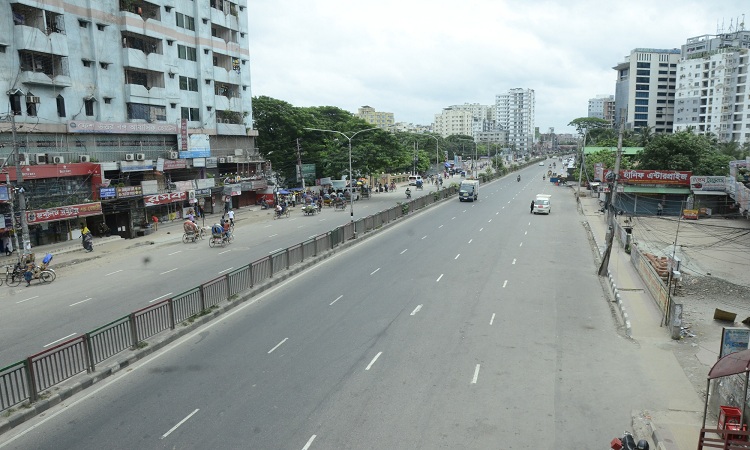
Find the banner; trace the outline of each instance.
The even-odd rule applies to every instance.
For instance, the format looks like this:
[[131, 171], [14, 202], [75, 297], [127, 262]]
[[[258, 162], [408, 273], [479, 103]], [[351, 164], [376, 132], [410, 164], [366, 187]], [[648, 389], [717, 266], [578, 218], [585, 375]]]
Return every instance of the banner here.
[[[651, 170], [650, 170], [620, 170], [619, 181], [631, 184], [665, 184], [685, 186], [689, 186], [692, 172], [688, 171]], [[613, 172], [610, 170], [606, 170], [604, 176], [606, 179], [607, 174]]]
[[157, 124], [151, 123], [110, 122], [87, 121], [69, 121], [67, 124], [67, 133], [94, 133], [99, 134], [104, 133], [127, 134], [132, 134], [136, 133], [141, 134], [149, 133], [158, 134], [173, 134], [177, 133], [177, 127], [172, 124], [161, 123]]
[[[72, 163], [70, 164], [49, 164], [26, 166], [22, 166], [22, 176], [24, 180], [31, 179], [53, 178], [62, 177], [97, 175], [101, 176], [101, 169], [98, 163]], [[11, 181], [16, 181], [16, 170], [9, 170], [7, 165], [3, 172], [7, 170]]]
[[99, 202], [85, 204], [71, 205], [63, 207], [46, 209], [41, 210], [27, 211], [26, 214], [28, 224], [33, 224], [61, 220], [72, 219], [80, 217], [84, 217], [102, 214], [102, 204]]
[[690, 188], [694, 191], [717, 191], [726, 192], [726, 177], [722, 176], [690, 176]]
[[154, 195], [144, 196], [144, 205], [145, 207], [171, 203], [174, 202], [183, 201], [187, 199], [187, 192], [175, 192], [171, 193], [160, 194]]

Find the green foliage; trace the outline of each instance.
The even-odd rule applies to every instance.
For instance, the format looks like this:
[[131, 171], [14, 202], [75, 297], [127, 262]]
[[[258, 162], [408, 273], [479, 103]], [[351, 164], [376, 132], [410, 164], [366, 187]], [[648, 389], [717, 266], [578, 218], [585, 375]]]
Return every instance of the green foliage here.
[[572, 126], [576, 128], [578, 134], [583, 135], [591, 132], [592, 130], [608, 128], [610, 124], [607, 120], [591, 117], [582, 117], [572, 120], [567, 126]]
[[697, 135], [686, 130], [679, 133], [659, 135], [655, 136], [639, 155], [639, 169], [648, 170], [668, 170], [691, 171], [695, 175], [724, 175], [728, 173], [728, 163], [732, 156], [722, 154], [716, 150], [716, 145], [709, 136]]
[[[594, 168], [596, 163], [602, 163], [605, 168], [610, 170], [614, 169], [616, 160], [616, 152], [608, 150], [600, 150], [585, 156], [585, 171], [584, 178], [593, 181], [594, 179]], [[636, 162], [627, 157], [623, 156], [620, 163], [620, 169], [625, 170], [630, 169], [635, 167]], [[574, 173], [574, 177], [578, 179], [578, 172], [577, 169]]]

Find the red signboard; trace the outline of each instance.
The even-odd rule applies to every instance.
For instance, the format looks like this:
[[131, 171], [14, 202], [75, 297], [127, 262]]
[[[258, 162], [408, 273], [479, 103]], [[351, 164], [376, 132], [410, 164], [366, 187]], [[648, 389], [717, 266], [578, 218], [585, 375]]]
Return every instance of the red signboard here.
[[181, 149], [183, 152], [188, 150], [188, 136], [187, 119], [181, 119], [180, 129], [181, 145]]
[[[48, 164], [21, 166], [23, 180], [32, 179], [38, 179], [63, 177], [96, 175], [100, 177], [101, 173], [101, 165], [93, 163], [73, 163], [69, 164]], [[11, 181], [16, 181], [16, 170], [7, 168], [2, 171], [8, 171]]]
[[187, 192], [176, 192], [174, 193], [169, 193], [152, 195], [148, 195], [143, 197], [144, 201], [144, 206], [152, 206], [170, 203], [179, 201], [183, 201], [187, 199]]
[[[689, 186], [692, 173], [691, 171], [650, 170], [621, 170], [620, 173], [619, 181], [632, 184], [665, 184]], [[612, 171], [608, 169], [604, 175], [604, 179], [606, 179], [606, 175]]]
[[71, 205], [63, 207], [29, 211], [26, 212], [27, 220], [27, 224], [33, 224], [52, 221], [71, 219], [102, 214], [102, 207], [100, 202], [94, 202], [85, 204]]
[[182, 169], [187, 168], [187, 160], [185, 159], [181, 159], [173, 160], [165, 159], [164, 161], [163, 170]]

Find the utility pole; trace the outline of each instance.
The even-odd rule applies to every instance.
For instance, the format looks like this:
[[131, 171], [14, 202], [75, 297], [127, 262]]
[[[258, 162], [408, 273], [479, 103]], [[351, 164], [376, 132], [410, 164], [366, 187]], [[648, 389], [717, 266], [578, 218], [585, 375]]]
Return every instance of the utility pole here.
[[601, 263], [598, 274], [601, 276], [606, 276], [610, 257], [615, 229], [614, 224], [617, 215], [612, 213], [615, 203], [617, 193], [620, 164], [622, 152], [622, 142], [623, 138], [624, 122], [622, 122], [620, 127], [618, 139], [618, 143], [614, 174], [614, 181], [609, 206], [607, 214], [608, 220], [607, 244], [604, 256]]
[[584, 158], [586, 138], [587, 134], [587, 130], [584, 128], [583, 142], [581, 150], [581, 162], [579, 168], [579, 177], [576, 197], [578, 202], [580, 202], [580, 191], [582, 180], [582, 175], [584, 168]]
[[[20, 161], [20, 157], [18, 149], [15, 120], [15, 115], [12, 111], [10, 115], [11, 121], [11, 126], [13, 146], [12, 154], [14, 154], [16, 174], [16, 192], [18, 200], [22, 238], [21, 247], [18, 248], [19, 252], [19, 260], [22, 260], [25, 255], [29, 252], [31, 246], [30, 242], [26, 211], [25, 191], [22, 185], [23, 178]], [[12, 220], [14, 231], [15, 229], [15, 216]]]
[[302, 168], [301, 156], [300, 149], [299, 138], [297, 138], [296, 141], [297, 147], [298, 165], [299, 169], [300, 177], [302, 180], [302, 188], [303, 194], [305, 191], [305, 183], [304, 174]]

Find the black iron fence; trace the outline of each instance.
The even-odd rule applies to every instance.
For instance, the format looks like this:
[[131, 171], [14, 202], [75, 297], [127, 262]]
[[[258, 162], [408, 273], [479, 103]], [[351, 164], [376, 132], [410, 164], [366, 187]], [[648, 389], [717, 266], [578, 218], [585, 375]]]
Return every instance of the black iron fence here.
[[350, 223], [252, 262], [245, 266], [172, 297], [133, 312], [85, 334], [68, 340], [0, 370], [0, 412], [25, 401], [34, 402], [40, 398], [40, 394], [51, 387], [84, 372], [94, 372], [98, 364], [126, 350], [139, 348], [148, 339], [209, 310], [214, 307], [292, 267], [335, 248], [358, 235], [369, 233], [411, 212], [452, 196], [458, 191], [454, 186], [420, 197]]

